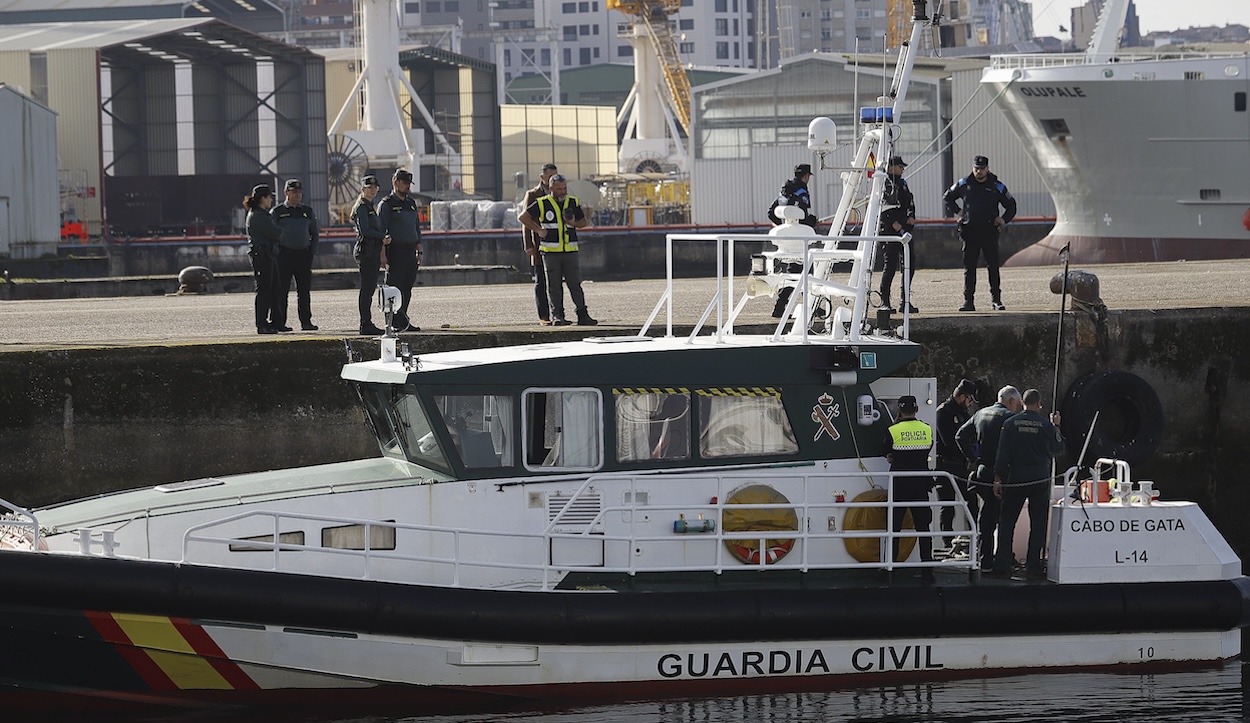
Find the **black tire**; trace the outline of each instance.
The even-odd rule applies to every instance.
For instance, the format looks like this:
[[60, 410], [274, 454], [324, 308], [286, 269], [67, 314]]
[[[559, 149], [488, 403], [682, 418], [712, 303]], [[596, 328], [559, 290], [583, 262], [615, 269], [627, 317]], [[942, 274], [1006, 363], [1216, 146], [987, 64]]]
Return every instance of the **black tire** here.
[[1089, 465], [1099, 458], [1112, 458], [1122, 460], [1134, 465], [1145, 461], [1159, 447], [1163, 432], [1163, 410], [1158, 396], [1150, 384], [1140, 377], [1127, 371], [1094, 372], [1077, 380], [1068, 388], [1061, 410], [1062, 418], [1061, 428], [1068, 442], [1068, 452], [1074, 458], [1081, 453], [1096, 412], [1100, 415], [1081, 464]]

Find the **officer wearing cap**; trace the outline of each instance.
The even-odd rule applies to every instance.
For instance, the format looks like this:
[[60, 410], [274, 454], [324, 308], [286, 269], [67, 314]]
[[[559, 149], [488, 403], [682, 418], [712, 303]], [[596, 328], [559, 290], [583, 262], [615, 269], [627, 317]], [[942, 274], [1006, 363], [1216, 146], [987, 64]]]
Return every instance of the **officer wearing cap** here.
[[[808, 184], [813, 175], [811, 164], [804, 163], [794, 166], [794, 177], [784, 183], [777, 197], [768, 208], [766, 215], [774, 225], [781, 225], [783, 220], [776, 212], [777, 207], [784, 205], [796, 206], [805, 212], [805, 218], [800, 222], [813, 228], [817, 227], [819, 219], [811, 213], [811, 199]], [[780, 291], [772, 314], [773, 318], [781, 318], [784, 314], [793, 290], [791, 286], [785, 286]], [[786, 273], [802, 273], [802, 264], [787, 264]]]
[[257, 334], [276, 334], [277, 329], [272, 320], [272, 315], [278, 304], [278, 245], [282, 234], [269, 212], [274, 203], [274, 195], [269, 185], [261, 184], [254, 187], [249, 195], [243, 199], [243, 206], [247, 211], [245, 225], [248, 241], [248, 253], [253, 267], [255, 288], [254, 313]]
[[[533, 231], [522, 223], [523, 245], [531, 266], [537, 314], [541, 325], [550, 325], [551, 321], [545, 273], [540, 253], [540, 240]], [[548, 195], [549, 191], [548, 183], [552, 176], [556, 175], [558, 170], [556, 164], [548, 162], [541, 167], [538, 184], [527, 191], [521, 204], [518, 219], [541, 197]]]
[[[898, 398], [898, 420], [888, 428], [885, 441], [890, 472], [929, 471], [928, 458], [934, 442], [933, 430], [928, 424], [917, 419], [918, 403], [914, 395], [905, 395]], [[935, 482], [932, 476], [896, 476], [892, 480], [894, 502], [923, 502], [916, 506], [895, 506], [892, 511], [892, 532], [900, 532], [905, 515], [910, 509], [915, 531], [923, 533], [929, 532], [933, 514], [928, 504], [928, 494]], [[933, 562], [932, 537], [920, 536], [919, 543], [921, 561]], [[934, 580], [932, 568], [926, 567], [921, 569], [921, 580], [931, 584]], [[893, 543], [893, 558], [899, 562], [899, 537], [895, 536]]]
[[274, 314], [274, 323], [279, 331], [292, 331], [291, 327], [286, 324], [291, 279], [295, 280], [297, 292], [297, 310], [302, 330], [314, 331], [319, 328], [313, 324], [311, 313], [311, 272], [319, 241], [319, 227], [312, 208], [302, 203], [303, 194], [302, 183], [296, 179], [288, 179], [284, 187], [285, 200], [272, 208], [271, 215], [282, 232], [279, 244], [278, 266], [279, 270], [278, 289], [280, 300]]
[[[938, 477], [938, 498], [945, 501], [956, 500], [955, 489], [957, 484], [969, 506], [974, 521], [977, 516], [977, 498], [967, 485], [968, 461], [956, 442], [956, 435], [960, 427], [970, 418], [972, 408], [977, 400], [978, 389], [974, 380], [962, 379], [948, 398], [939, 405], [936, 411], [937, 469], [951, 474], [955, 480], [954, 485], [947, 477]], [[952, 531], [956, 508], [952, 506], [945, 506], [940, 511], [940, 529], [947, 532]], [[948, 547], [952, 540], [947, 536], [946, 540]]]
[[978, 257], [983, 256], [986, 262], [993, 309], [1005, 310], [1001, 295], [1000, 279], [999, 232], [1016, 216], [1017, 202], [1007, 188], [989, 169], [989, 158], [979, 155], [973, 159], [973, 172], [950, 187], [944, 195], [946, 211], [957, 219], [960, 237], [963, 245], [964, 285], [964, 302], [959, 311], [975, 311], [974, 300]]
[[[916, 211], [914, 197], [902, 174], [907, 165], [899, 155], [889, 158], [881, 208], [879, 236], [900, 236], [913, 231]], [[891, 296], [891, 286], [896, 273], [902, 267], [902, 243], [891, 242], [882, 244], [883, 266], [880, 288], [883, 309], [892, 309]], [[908, 283], [901, 284], [901, 304], [908, 305], [910, 313], [918, 313], [918, 309], [911, 304], [907, 292], [910, 281], [915, 272], [915, 254], [912, 253]]]
[[957, 445], [975, 469], [969, 475], [969, 487], [974, 487], [980, 503], [980, 511], [978, 517], [978, 547], [982, 572], [990, 571], [993, 567], [995, 531], [999, 521], [1000, 503], [992, 488], [993, 474], [1001, 432], [1005, 421], [1023, 409], [1022, 396], [1016, 387], [1007, 384], [998, 391], [996, 403], [979, 409], [957, 431], [955, 437]]
[[377, 213], [383, 232], [390, 238], [386, 243], [389, 284], [398, 288], [401, 295], [401, 304], [392, 321], [394, 331], [419, 330], [409, 319], [408, 310], [422, 251], [422, 241], [418, 206], [411, 194], [412, 173], [401, 168], [394, 172], [392, 180], [393, 191], [384, 197], [377, 205]]
[[379, 184], [375, 176], [369, 174], [363, 178], [361, 192], [350, 214], [350, 220], [355, 230], [357, 239], [353, 251], [360, 273], [360, 283], [358, 303], [360, 321], [359, 334], [371, 336], [383, 333], [372, 321], [371, 315], [373, 294], [378, 285], [383, 247], [384, 233], [374, 205], [374, 200], [379, 190]]

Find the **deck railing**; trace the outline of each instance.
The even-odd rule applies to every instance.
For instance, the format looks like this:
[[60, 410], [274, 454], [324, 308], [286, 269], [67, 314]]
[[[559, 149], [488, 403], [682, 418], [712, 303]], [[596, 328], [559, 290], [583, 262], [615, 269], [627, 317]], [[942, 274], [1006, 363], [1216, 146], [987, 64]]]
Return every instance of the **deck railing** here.
[[1238, 58], [1244, 57], [1246, 52], [1200, 52], [1175, 50], [1150, 53], [1115, 53], [1099, 55], [1050, 53], [995, 55], [991, 57], [990, 68], [995, 70], [1004, 69], [1027, 69], [1110, 64], [1128, 64], [1152, 61]]
[[[920, 506], [915, 501], [895, 501], [892, 480], [904, 477], [951, 477], [942, 472], [800, 474], [804, 493], [802, 501], [771, 504], [729, 504], [723, 494], [705, 504], [628, 504], [600, 506], [593, 519], [580, 519], [571, 526], [566, 513], [610, 481], [614, 490], [630, 489], [629, 501], [638, 500], [637, 482], [655, 483], [655, 476], [594, 475], [566, 500], [541, 533], [487, 530], [262, 510], [244, 512], [190, 527], [183, 536], [182, 562], [219, 562], [230, 546], [270, 554], [269, 563], [252, 568], [281, 571], [317, 569], [309, 558], [321, 555], [358, 560], [349, 576], [361, 579], [462, 587], [468, 570], [526, 571], [532, 574], [521, 587], [551, 591], [568, 573], [614, 573], [632, 576], [642, 573], [701, 572], [720, 574], [728, 570], [795, 571], [951, 567], [977, 569], [976, 528], [965, 499], [958, 491], [955, 501], [926, 501], [928, 507], [954, 507], [968, 529], [955, 532], [936, 530], [891, 532], [889, 523], [894, 508]], [[895, 562], [890, 553], [895, 538], [934, 537], [966, 534], [971, 539], [968, 559], [948, 559], [931, 562]], [[356, 525], [363, 528], [363, 549], [346, 549], [281, 541], [298, 522], [325, 525]], [[871, 479], [887, 491], [887, 500], [870, 502], [812, 500], [811, 483], [817, 478]], [[787, 510], [796, 514], [797, 529], [726, 532], [721, 527], [724, 512]], [[820, 541], [844, 541], [859, 538], [878, 540], [878, 561], [813, 559], [812, 548]], [[560, 540], [590, 542], [602, 546], [604, 563], [610, 558], [628, 560], [628, 564], [555, 564], [550, 560], [553, 543]], [[701, 562], [650, 564], [633, 553], [645, 546], [670, 545], [683, 556], [692, 557], [690, 542], [702, 552]], [[756, 563], [741, 563], [728, 552], [726, 542], [766, 551], [770, 541], [791, 541], [792, 552], [774, 561], [765, 551]], [[856, 507], [885, 509], [886, 529], [845, 530], [845, 514]], [[654, 532], [656, 524], [640, 522], [646, 517], [667, 515], [696, 527], [701, 519], [717, 522], [708, 532]], [[531, 561], [476, 558], [468, 551], [483, 545], [492, 550], [529, 550]], [[397, 575], [376, 569], [380, 561], [426, 566], [425, 572]], [[396, 549], [378, 549], [371, 544], [375, 529], [395, 530]], [[403, 549], [401, 532], [425, 534], [424, 554]], [[610, 515], [620, 515], [628, 529], [628, 534], [601, 534]], [[718, 489], [727, 491], [741, 485], [742, 477], [698, 476], [704, 480], [716, 480]], [[238, 522], [264, 520], [265, 526], [247, 525], [247, 538], [240, 537]], [[574, 525], [580, 532], [559, 532]]]

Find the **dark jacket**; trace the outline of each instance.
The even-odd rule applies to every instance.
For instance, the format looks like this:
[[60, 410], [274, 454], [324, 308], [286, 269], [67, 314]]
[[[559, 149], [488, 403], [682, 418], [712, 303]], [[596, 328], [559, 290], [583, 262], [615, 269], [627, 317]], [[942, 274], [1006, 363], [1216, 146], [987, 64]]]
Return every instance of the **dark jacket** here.
[[350, 217], [357, 239], [354, 249], [354, 255], [358, 261], [362, 253], [367, 249], [372, 253], [378, 253], [381, 242], [385, 237], [380, 221], [372, 204], [361, 196], [357, 201], [351, 212]]
[[992, 468], [996, 459], [1003, 422], [1015, 414], [999, 401], [993, 405], [980, 409], [956, 431], [956, 443], [966, 458], [975, 463], [984, 465], [988, 468]]
[[1049, 420], [1037, 411], [1025, 410], [1007, 419], [1003, 425], [998, 447], [994, 473], [1005, 482], [1015, 484], [1038, 481], [1049, 481], [1051, 460], [1064, 452], [1065, 443], [1061, 433]]
[[[988, 173], [985, 182], [978, 182], [973, 174], [960, 179], [945, 192], [944, 199], [947, 213], [952, 216], [961, 209], [956, 202], [962, 200], [963, 216], [960, 221], [960, 225], [991, 225], [1000, 214], [1005, 224], [1015, 217], [1018, 204], [1005, 185], [999, 181], [996, 175]], [[1003, 211], [999, 213], [1000, 205]]]
[[[914, 197], [906, 180], [901, 176], [887, 174], [884, 187], [879, 235], [886, 236], [901, 235], [912, 231], [915, 225], [908, 223], [908, 219], [914, 219], [916, 212]], [[896, 222], [901, 225], [903, 231], [895, 231], [892, 225]]]
[[970, 416], [965, 408], [952, 397], [944, 401], [936, 410], [936, 429], [938, 465], [943, 468], [957, 470], [961, 473], [967, 469], [967, 461], [956, 441], [956, 435], [961, 426], [969, 420]]
[[282, 248], [298, 250], [310, 250], [315, 256], [319, 241], [319, 230], [316, 217], [311, 207], [306, 205], [290, 206], [284, 202], [274, 206], [271, 211], [273, 219], [281, 230], [281, 238], [279, 244]]
[[797, 178], [788, 180], [783, 186], [778, 196], [769, 207], [767, 214], [770, 221], [776, 225], [781, 225], [783, 220], [774, 212], [779, 205], [791, 205], [799, 207], [806, 212], [806, 217], [800, 222], [813, 228], [817, 226], [819, 219], [811, 213], [811, 199], [809, 190], [804, 182]]
[[377, 206], [377, 214], [383, 231], [390, 236], [392, 244], [409, 245], [420, 244], [422, 239], [419, 227], [419, 214], [416, 202], [411, 194], [401, 198], [393, 192], [381, 199]]
[[248, 254], [254, 256], [276, 258], [278, 245], [282, 232], [277, 225], [268, 211], [257, 208], [248, 211], [245, 224], [248, 241]]
[[[540, 183], [527, 191], [520, 207], [523, 214], [542, 196], [548, 195], [549, 190]], [[530, 249], [535, 249], [538, 247], [539, 239], [532, 230], [522, 225], [523, 244], [527, 254]]]

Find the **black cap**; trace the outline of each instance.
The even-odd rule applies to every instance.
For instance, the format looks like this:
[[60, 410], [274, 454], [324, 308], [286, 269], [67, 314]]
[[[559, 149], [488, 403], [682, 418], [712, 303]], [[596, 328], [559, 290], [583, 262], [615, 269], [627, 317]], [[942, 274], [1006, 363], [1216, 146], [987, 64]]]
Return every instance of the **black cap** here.
[[982, 155], [978, 155], [974, 157], [973, 164], [974, 168], [988, 168], [989, 164], [989, 160], [988, 157]]
[[398, 168], [393, 175], [393, 180], [407, 182], [411, 183], [413, 176], [410, 172], [402, 168]]
[[286, 190], [302, 190], [302, 184], [299, 180], [295, 179], [290, 179], [286, 181], [284, 188]]
[[896, 156], [891, 156], [887, 165], [891, 166], [897, 165], [905, 167], [909, 164], [904, 162], [901, 156], [894, 155]]
[[912, 395], [903, 395], [898, 398], [898, 405], [901, 410], [907, 410], [914, 411], [918, 409], [918, 405], [916, 397]]
[[952, 396], [967, 395], [972, 397], [974, 401], [977, 399], [978, 391], [977, 384], [973, 381], [965, 378], [960, 381], [956, 387]]
[[362, 185], [366, 187], [375, 187], [379, 186], [379, 183], [374, 175], [365, 175], [362, 181]]
[[254, 186], [251, 193], [252, 197], [260, 198], [272, 195], [272, 189], [266, 184], [261, 184]]
[[542, 165], [541, 171], [554, 170], [558, 170], [556, 164], [548, 162]]
[[810, 164], [799, 164], [795, 166], [794, 171], [795, 178], [812, 173], [812, 168]]

